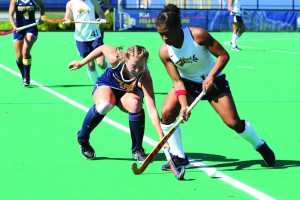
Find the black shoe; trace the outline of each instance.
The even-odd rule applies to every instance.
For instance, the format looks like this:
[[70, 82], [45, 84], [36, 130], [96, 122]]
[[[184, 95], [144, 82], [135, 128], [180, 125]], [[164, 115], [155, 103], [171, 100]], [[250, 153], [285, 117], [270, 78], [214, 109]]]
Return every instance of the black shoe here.
[[265, 141], [264, 142], [256, 151], [258, 151], [261, 155], [263, 158], [265, 162], [268, 166], [274, 166], [276, 161], [275, 155], [273, 151], [271, 150]]
[[145, 155], [145, 151], [142, 147], [142, 149], [137, 150], [133, 152], [132, 153], [132, 158], [137, 160], [139, 163], [143, 163], [144, 161], [147, 157], [146, 153]]
[[22, 85], [25, 86], [25, 87], [30, 85], [30, 78], [23, 78], [23, 82]]
[[95, 158], [95, 152], [92, 146], [90, 145], [88, 141], [84, 141], [86, 142], [78, 142], [80, 146], [81, 151], [83, 156], [86, 157], [86, 158], [91, 160]]
[[[176, 167], [180, 167], [184, 166], [186, 168], [190, 168], [190, 163], [187, 156], [186, 155], [184, 159], [177, 156], [178, 155], [174, 155], [173, 154], [172, 159]], [[162, 166], [162, 170], [164, 171], [171, 170], [171, 168], [169, 162], [168, 163]]]

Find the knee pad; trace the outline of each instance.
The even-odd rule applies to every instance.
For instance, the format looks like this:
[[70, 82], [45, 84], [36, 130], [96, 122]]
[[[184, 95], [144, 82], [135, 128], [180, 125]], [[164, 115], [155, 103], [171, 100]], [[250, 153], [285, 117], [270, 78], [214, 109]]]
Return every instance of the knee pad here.
[[25, 66], [31, 65], [32, 60], [30, 55], [30, 57], [28, 58], [23, 58], [22, 63], [23, 61], [23, 65], [27, 65]]
[[98, 103], [96, 106], [96, 109], [99, 114], [104, 115], [105, 115], [112, 109], [113, 105], [107, 102], [100, 102], [102, 103]]

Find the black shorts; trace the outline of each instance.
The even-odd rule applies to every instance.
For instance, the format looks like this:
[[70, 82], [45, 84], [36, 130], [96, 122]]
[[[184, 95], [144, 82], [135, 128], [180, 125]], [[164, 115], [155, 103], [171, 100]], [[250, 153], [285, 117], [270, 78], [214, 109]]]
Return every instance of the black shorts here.
[[[201, 99], [211, 101], [217, 97], [221, 94], [226, 93], [231, 93], [229, 85], [229, 83], [226, 79], [226, 75], [224, 74], [220, 76], [219, 76], [214, 79], [214, 85], [211, 90], [207, 91], [206, 95]], [[202, 91], [202, 83], [198, 83], [191, 81], [187, 79], [182, 78], [183, 81], [186, 89], [189, 95], [193, 96], [195, 99]]]

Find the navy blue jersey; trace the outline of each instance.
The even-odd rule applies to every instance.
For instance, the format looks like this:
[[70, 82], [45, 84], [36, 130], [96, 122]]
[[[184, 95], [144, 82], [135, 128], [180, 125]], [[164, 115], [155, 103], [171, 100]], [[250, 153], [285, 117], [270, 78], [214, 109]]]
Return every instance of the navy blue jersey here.
[[96, 84], [98, 86], [108, 86], [115, 89], [124, 91], [129, 92], [133, 92], [141, 76], [127, 80], [123, 77], [122, 72], [125, 66], [124, 64], [120, 63], [114, 68], [108, 68], [105, 73], [104, 73], [99, 77], [98, 78]]
[[16, 26], [19, 27], [31, 24], [36, 22], [35, 16], [36, 4], [34, 0], [29, 0], [29, 1], [25, 3], [20, 0], [17, 0], [16, 13]]

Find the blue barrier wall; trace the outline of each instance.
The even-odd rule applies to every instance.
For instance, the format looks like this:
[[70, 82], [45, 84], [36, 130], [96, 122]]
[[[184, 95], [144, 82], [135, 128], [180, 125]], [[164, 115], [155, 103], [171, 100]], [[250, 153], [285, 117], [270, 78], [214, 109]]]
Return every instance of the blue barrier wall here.
[[[300, 28], [300, 23], [299, 12], [295, 11], [256, 11], [248, 11], [247, 15], [243, 16], [244, 22], [247, 30], [254, 31], [294, 31]], [[228, 31], [232, 30], [232, 26], [229, 21], [229, 12], [224, 10], [182, 10], [181, 17], [182, 15], [182, 26], [191, 26], [200, 27], [208, 30], [209, 31]], [[115, 30], [155, 30], [155, 19], [159, 11], [157, 10], [124, 10], [115, 12]], [[297, 24], [297, 18], [299, 23]]]

